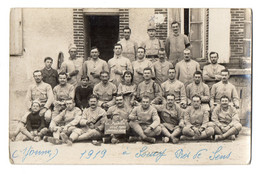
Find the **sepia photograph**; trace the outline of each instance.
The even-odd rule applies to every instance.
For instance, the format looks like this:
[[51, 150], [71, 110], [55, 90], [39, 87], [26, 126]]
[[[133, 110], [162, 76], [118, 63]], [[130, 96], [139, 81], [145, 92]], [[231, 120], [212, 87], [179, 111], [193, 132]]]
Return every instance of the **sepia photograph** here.
[[158, 165], [201, 164], [205, 165], [234, 164], [247, 165], [251, 163], [252, 141], [252, 30], [252, 9], [248, 8], [10, 8], [9, 92], [9, 160], [11, 164], [141, 164]]

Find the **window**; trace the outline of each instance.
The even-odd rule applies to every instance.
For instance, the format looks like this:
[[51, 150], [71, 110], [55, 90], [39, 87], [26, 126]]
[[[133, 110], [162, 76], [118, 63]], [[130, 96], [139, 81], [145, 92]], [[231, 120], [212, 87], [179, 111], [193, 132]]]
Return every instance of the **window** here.
[[252, 31], [251, 26], [252, 28], [251, 21], [252, 21], [251, 16], [251, 9], [245, 9], [245, 13], [244, 30], [244, 37], [243, 41], [244, 45], [244, 57], [250, 58], [251, 56], [251, 43]]

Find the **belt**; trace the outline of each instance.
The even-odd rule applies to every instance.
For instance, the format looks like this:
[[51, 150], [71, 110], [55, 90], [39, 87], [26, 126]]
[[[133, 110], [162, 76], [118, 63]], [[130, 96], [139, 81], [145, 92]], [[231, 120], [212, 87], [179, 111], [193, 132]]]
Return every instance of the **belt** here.
[[146, 58], [159, 58], [158, 55], [146, 55]]

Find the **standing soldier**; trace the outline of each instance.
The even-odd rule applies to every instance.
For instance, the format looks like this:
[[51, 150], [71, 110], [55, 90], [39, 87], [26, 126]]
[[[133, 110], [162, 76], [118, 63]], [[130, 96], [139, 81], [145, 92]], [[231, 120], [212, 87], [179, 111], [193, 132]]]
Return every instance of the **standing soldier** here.
[[164, 47], [163, 43], [158, 39], [156, 37], [156, 29], [155, 25], [150, 23], [147, 29], [147, 32], [149, 36], [149, 39], [142, 43], [141, 46], [146, 49], [146, 58], [150, 60], [152, 62], [154, 62], [158, 60], [158, 51], [159, 49]]
[[75, 91], [74, 86], [68, 83], [67, 82], [67, 74], [63, 72], [59, 73], [59, 82], [60, 84], [56, 86], [53, 90], [54, 98], [54, 103], [53, 101], [54, 107], [54, 109], [52, 113], [52, 118], [55, 118], [60, 112], [66, 108], [65, 101], [69, 99], [74, 99], [75, 95]]
[[242, 127], [241, 123], [240, 125], [240, 120], [237, 113], [236, 109], [229, 105], [229, 98], [226, 96], [222, 96], [220, 100], [220, 105], [215, 108], [212, 114], [212, 120], [214, 124], [215, 122], [215, 140], [222, 140], [228, 138], [232, 139], [230, 140], [235, 140], [235, 135], [238, 135], [239, 131], [241, 131]]
[[[154, 107], [150, 105], [150, 98], [147, 96], [143, 96], [142, 99], [141, 105], [134, 108], [129, 117], [130, 122], [129, 123], [130, 127], [136, 132], [141, 139], [150, 143], [155, 143], [156, 139], [152, 137], [154, 137], [160, 135], [161, 131], [160, 123], [160, 119], [158, 115], [157, 111]], [[129, 141], [133, 141], [138, 139], [133, 137], [129, 137]]]
[[237, 92], [235, 86], [228, 81], [229, 77], [229, 71], [226, 69], [225, 69], [221, 71], [221, 81], [213, 85], [211, 91], [211, 96], [210, 103], [212, 112], [216, 105], [220, 103], [220, 98], [225, 95], [226, 95], [233, 104], [233, 106], [237, 109], [239, 109], [239, 100]]
[[52, 89], [57, 85], [58, 85], [59, 81], [58, 83], [58, 74], [57, 70], [53, 69], [52, 67], [53, 59], [51, 57], [47, 57], [44, 59], [45, 67], [41, 70], [43, 77], [42, 81], [51, 85]]
[[185, 109], [187, 105], [186, 95], [185, 88], [184, 84], [175, 78], [175, 70], [174, 68], [170, 68], [168, 71], [168, 80], [164, 82], [161, 86], [162, 86], [163, 96], [164, 97], [168, 96], [169, 94], [173, 94], [175, 97], [175, 102], [180, 105], [181, 108]]
[[205, 139], [210, 137], [214, 135], [214, 128], [211, 127], [211, 123], [209, 123], [209, 112], [201, 108], [201, 97], [197, 95], [194, 95], [192, 98], [192, 106], [187, 109], [184, 116], [185, 126], [183, 129], [183, 134], [180, 139], [183, 140], [196, 140]]
[[182, 60], [176, 64], [175, 68], [176, 72], [176, 78], [182, 82], [183, 84], [184, 82], [185, 87], [190, 83], [192, 83], [193, 79], [193, 75], [195, 71], [200, 71], [200, 67], [199, 63], [191, 59], [191, 51], [188, 49], [186, 49], [182, 52], [184, 52], [184, 60]]
[[110, 74], [110, 81], [116, 85], [117, 87], [122, 80], [122, 76], [124, 72], [124, 71], [128, 70], [132, 72], [132, 65], [129, 59], [124, 57], [121, 55], [122, 51], [122, 45], [120, 44], [115, 44], [114, 47], [114, 57], [109, 60], [108, 63]]
[[193, 76], [194, 80], [194, 82], [190, 84], [186, 87], [186, 93], [188, 100], [188, 105], [190, 105], [191, 104], [192, 96], [197, 95], [199, 95], [201, 98], [202, 108], [208, 111], [210, 111], [209, 103], [210, 99], [210, 93], [208, 85], [202, 82], [202, 75], [201, 71], [196, 71]]
[[162, 84], [164, 82], [168, 79], [168, 70], [173, 67], [172, 63], [170, 63], [170, 62], [166, 60], [166, 53], [164, 48], [160, 48], [160, 50], [158, 52], [159, 61], [156, 61], [153, 65], [155, 76], [155, 80], [158, 84]]
[[105, 71], [102, 71], [100, 74], [101, 82], [100, 82], [96, 85], [95, 86], [93, 90], [93, 94], [97, 96], [98, 98], [98, 106], [101, 107], [106, 110], [110, 107], [114, 105], [115, 103], [115, 97], [117, 93], [117, 88], [113, 83], [109, 82], [109, 73]]
[[75, 44], [70, 44], [69, 48], [69, 52], [70, 56], [68, 60], [63, 62], [61, 65], [61, 72], [65, 72], [67, 74], [68, 78], [68, 83], [73, 85], [75, 87], [80, 83], [81, 77], [83, 73], [82, 70], [83, 60], [84, 62], [83, 58], [77, 58], [77, 48]]
[[173, 23], [172, 21], [171, 27], [173, 31], [173, 34], [169, 36], [166, 40], [166, 46], [165, 44], [166, 52], [167, 56], [170, 62], [175, 66], [177, 62], [181, 61], [183, 58], [183, 50], [190, 47], [190, 43], [188, 37], [185, 35], [181, 34], [179, 30], [180, 30], [180, 25], [178, 22], [174, 21]]
[[118, 43], [122, 45], [122, 55], [127, 58], [132, 62], [136, 60], [137, 45], [137, 43], [130, 38], [131, 33], [131, 29], [129, 27], [125, 27], [123, 30], [124, 36], [124, 38], [118, 42]]
[[108, 66], [108, 64], [103, 60], [99, 58], [100, 53], [97, 47], [92, 47], [90, 53], [91, 59], [84, 62], [83, 67], [83, 73], [84, 75], [89, 77], [90, 83], [91, 86], [93, 87], [98, 83], [100, 82], [100, 72], [103, 71], [109, 71]]
[[174, 98], [176, 97], [172, 94], [170, 94], [166, 96], [166, 104], [160, 105], [153, 105], [157, 110], [161, 119], [161, 123], [162, 133], [164, 137], [163, 138], [163, 142], [166, 143], [170, 140], [171, 140], [173, 144], [174, 144], [178, 143], [180, 135], [181, 135], [182, 129], [184, 127], [183, 110], [177, 105], [176, 104]]
[[152, 64], [153, 63], [145, 58], [145, 49], [142, 47], [138, 47], [137, 52], [137, 60], [132, 62], [133, 69], [134, 75], [134, 79], [133, 79], [135, 84], [137, 85], [143, 81], [144, 80], [143, 73], [144, 68], [147, 68], [148, 67], [152, 69], [152, 77], [154, 73], [154, 72]]
[[226, 68], [225, 67], [217, 63], [219, 58], [219, 56], [217, 52], [210, 52], [209, 56], [210, 58], [211, 64], [204, 66], [203, 71], [203, 79], [205, 82], [210, 88], [211, 90], [212, 85], [220, 81], [221, 79], [221, 71]]

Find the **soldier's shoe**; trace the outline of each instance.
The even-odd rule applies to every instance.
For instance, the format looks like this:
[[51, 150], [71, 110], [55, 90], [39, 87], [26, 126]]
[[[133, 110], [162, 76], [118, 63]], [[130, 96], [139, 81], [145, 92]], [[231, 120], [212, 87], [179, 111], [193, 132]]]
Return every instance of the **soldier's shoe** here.
[[129, 136], [128, 142], [133, 142], [140, 141], [142, 139], [139, 137], [133, 136]]
[[194, 140], [196, 138], [194, 137], [190, 137], [183, 135], [180, 137], [180, 140]]
[[62, 141], [56, 138], [52, 137], [47, 137], [47, 141], [53, 144], [58, 145], [62, 144]]
[[26, 136], [21, 140], [24, 141], [30, 141], [31, 139]]
[[63, 143], [65, 143], [70, 146], [72, 146], [73, 143], [71, 139], [69, 139], [69, 138], [65, 133], [61, 133], [60, 135]]
[[120, 142], [119, 139], [118, 139], [114, 137], [111, 139], [111, 143], [114, 144], [118, 144]]
[[48, 136], [44, 136], [43, 139], [44, 142], [48, 142]]
[[143, 140], [149, 143], [150, 143], [154, 144], [156, 141], [156, 139], [151, 137], [146, 137], [144, 138], [143, 139]]
[[101, 146], [101, 142], [96, 140], [92, 140], [92, 144], [96, 146]]
[[164, 143], [168, 143], [170, 139], [168, 138], [170, 137], [162, 137], [162, 142]]
[[234, 141], [236, 138], [236, 136], [234, 135], [229, 136], [227, 139], [230, 140]]
[[179, 139], [175, 137], [172, 137], [171, 139], [173, 144], [177, 144], [179, 141]]
[[14, 133], [11, 133], [9, 136], [9, 137], [12, 142], [16, 140], [16, 137]]
[[41, 137], [39, 136], [35, 136], [33, 140], [36, 142], [39, 142], [41, 139]]
[[107, 144], [111, 142], [111, 137], [103, 137], [102, 140], [104, 144]]
[[215, 135], [215, 141], [217, 141], [224, 140], [224, 139], [223, 135]]

